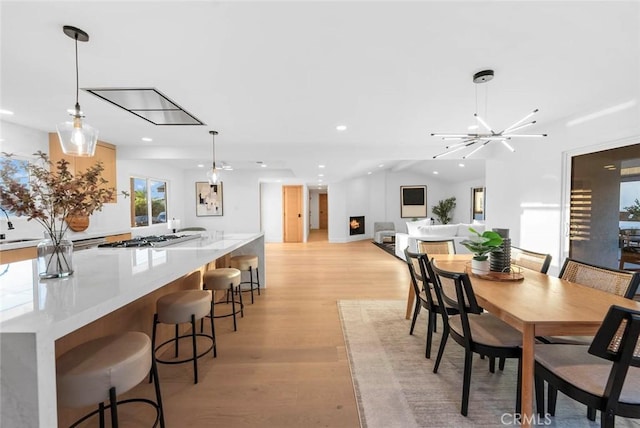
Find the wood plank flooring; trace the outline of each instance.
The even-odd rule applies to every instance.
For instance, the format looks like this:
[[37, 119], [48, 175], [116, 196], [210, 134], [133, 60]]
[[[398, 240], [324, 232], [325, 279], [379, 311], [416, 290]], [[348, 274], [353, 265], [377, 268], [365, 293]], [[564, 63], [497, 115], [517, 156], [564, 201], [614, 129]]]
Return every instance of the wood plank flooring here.
[[232, 319], [217, 319], [218, 355], [216, 359], [207, 356], [200, 359], [200, 382], [196, 386], [192, 382], [191, 364], [159, 365], [167, 427], [276, 427], [280, 428], [321, 427], [358, 428], [359, 421], [336, 301], [340, 299], [406, 299], [409, 278], [406, 265], [366, 240], [350, 243], [331, 244], [326, 241], [326, 231], [313, 231], [308, 243], [266, 244], [266, 269], [267, 287], [251, 306], [248, 292], [243, 295], [246, 303], [244, 318], [240, 319], [237, 332], [233, 332]]

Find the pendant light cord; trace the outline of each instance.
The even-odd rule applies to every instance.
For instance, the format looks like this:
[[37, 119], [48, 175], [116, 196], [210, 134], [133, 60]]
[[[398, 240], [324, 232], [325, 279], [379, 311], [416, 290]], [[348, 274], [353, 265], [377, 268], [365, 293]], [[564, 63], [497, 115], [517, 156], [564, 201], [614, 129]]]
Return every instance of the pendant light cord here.
[[75, 54], [76, 76], [76, 109], [79, 110], [79, 76], [78, 55], [78, 34], [76, 31], [75, 36]]

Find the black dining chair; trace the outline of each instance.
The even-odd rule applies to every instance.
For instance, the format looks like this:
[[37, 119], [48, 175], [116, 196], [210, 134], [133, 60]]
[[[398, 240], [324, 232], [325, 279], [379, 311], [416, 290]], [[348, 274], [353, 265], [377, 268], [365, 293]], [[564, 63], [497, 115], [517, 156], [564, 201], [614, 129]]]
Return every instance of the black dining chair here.
[[449, 333], [452, 338], [465, 349], [465, 358], [463, 378], [463, 388], [461, 410], [462, 415], [467, 416], [472, 367], [472, 359], [474, 353], [494, 358], [518, 358], [518, 364], [516, 407], [516, 413], [520, 413], [521, 401], [521, 390], [520, 386], [521, 372], [521, 353], [522, 337], [521, 333], [503, 321], [489, 313], [484, 312], [477, 302], [469, 276], [465, 273], [445, 271], [439, 268], [432, 258], [430, 265], [434, 275], [434, 285], [438, 290], [437, 296], [441, 299], [440, 306], [449, 305], [458, 310], [459, 314], [448, 317]]
[[640, 419], [640, 346], [638, 342], [640, 331], [640, 312], [617, 306], [612, 306], [589, 347], [580, 345], [537, 344], [535, 350], [535, 387], [536, 405], [539, 415], [544, 415], [544, 382], [548, 384], [548, 414], [555, 417], [557, 390], [575, 400], [586, 405], [590, 409], [601, 410], [601, 428], [614, 428], [615, 416]]
[[[428, 266], [428, 255], [421, 253], [413, 253], [406, 248], [405, 251], [405, 258], [407, 262], [410, 274], [412, 286], [416, 297], [414, 311], [410, 330], [410, 334], [413, 334], [415, 324], [422, 307], [428, 311], [427, 318], [427, 331], [425, 353], [425, 358], [430, 358], [433, 333], [435, 330], [437, 314], [440, 314], [443, 318], [443, 331], [438, 354], [440, 358], [444, 350], [448, 336], [448, 330], [447, 317], [451, 314], [458, 314], [457, 310], [449, 306], [445, 307], [440, 306], [434, 289], [432, 277], [427, 270]], [[440, 359], [438, 359], [433, 372], [437, 372]]]

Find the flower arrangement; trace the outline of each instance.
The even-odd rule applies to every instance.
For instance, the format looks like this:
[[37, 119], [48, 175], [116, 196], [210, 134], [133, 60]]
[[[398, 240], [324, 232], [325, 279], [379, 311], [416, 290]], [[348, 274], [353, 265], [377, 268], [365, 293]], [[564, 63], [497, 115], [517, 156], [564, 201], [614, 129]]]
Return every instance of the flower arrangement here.
[[[18, 178], [16, 165], [12, 160], [12, 154], [3, 153], [0, 162], [0, 205], [17, 216], [28, 216], [27, 221], [35, 220], [43, 226], [53, 245], [55, 257], [49, 257], [47, 264], [58, 264], [57, 268], [71, 271], [70, 260], [66, 260], [60, 249], [63, 238], [69, 227], [65, 219], [77, 216], [87, 216], [102, 209], [103, 205], [111, 200], [116, 192], [115, 188], [106, 187], [107, 182], [101, 175], [104, 169], [102, 163], [98, 162], [83, 172], [71, 173], [68, 160], [62, 159], [53, 164], [46, 153], [39, 151], [34, 154], [36, 161], [28, 163], [26, 167], [29, 177], [26, 183]], [[47, 270], [54, 269], [55, 268], [47, 265]]]
[[492, 231], [485, 231], [481, 234], [472, 228], [468, 229], [477, 236], [472, 236], [468, 239], [461, 241], [460, 244], [464, 246], [473, 253], [473, 259], [477, 261], [484, 261], [488, 259], [488, 254], [492, 252], [501, 251], [501, 246], [503, 242], [503, 238], [496, 232]]

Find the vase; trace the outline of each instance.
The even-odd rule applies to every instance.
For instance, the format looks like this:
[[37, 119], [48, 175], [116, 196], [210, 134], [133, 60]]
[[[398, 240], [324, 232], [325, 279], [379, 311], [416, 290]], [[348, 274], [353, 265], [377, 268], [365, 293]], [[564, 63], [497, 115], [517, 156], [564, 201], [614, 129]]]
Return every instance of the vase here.
[[54, 234], [45, 232], [45, 239], [37, 245], [37, 264], [39, 277], [44, 279], [68, 277], [73, 274], [73, 264], [72, 260], [73, 252], [73, 242], [65, 238], [63, 234]]
[[473, 274], [482, 275], [487, 274], [489, 271], [490, 267], [490, 263], [488, 259], [482, 260], [471, 259], [471, 270]]

